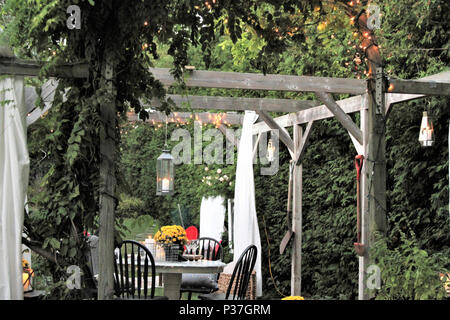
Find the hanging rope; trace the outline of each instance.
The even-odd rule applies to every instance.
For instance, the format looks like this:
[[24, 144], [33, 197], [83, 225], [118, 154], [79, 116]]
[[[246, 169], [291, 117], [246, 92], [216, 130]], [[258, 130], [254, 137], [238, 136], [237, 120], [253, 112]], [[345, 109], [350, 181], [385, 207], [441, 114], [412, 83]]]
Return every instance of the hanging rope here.
[[168, 121], [167, 114], [166, 114], [165, 129], [165, 144], [164, 146], [166, 150], [168, 146], [167, 143], [167, 133]]
[[277, 286], [272, 273], [271, 264], [271, 258], [270, 243], [268, 235], [267, 228], [264, 216], [263, 214], [262, 216], [264, 224], [264, 229], [266, 237], [268, 252], [268, 259], [269, 271], [271, 279], [275, 289], [278, 293], [280, 296], [284, 297], [288, 296], [284, 294], [278, 289], [278, 286]]

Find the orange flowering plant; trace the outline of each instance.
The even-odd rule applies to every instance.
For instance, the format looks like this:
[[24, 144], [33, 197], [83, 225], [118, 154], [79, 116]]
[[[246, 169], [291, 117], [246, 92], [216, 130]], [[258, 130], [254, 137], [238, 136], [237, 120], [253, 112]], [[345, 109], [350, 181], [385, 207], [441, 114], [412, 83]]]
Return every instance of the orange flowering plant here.
[[184, 228], [178, 225], [168, 225], [170, 226], [165, 226], [161, 227], [155, 235], [154, 237], [155, 241], [156, 241], [163, 244], [174, 244], [185, 245], [187, 241], [187, 237], [186, 232]]

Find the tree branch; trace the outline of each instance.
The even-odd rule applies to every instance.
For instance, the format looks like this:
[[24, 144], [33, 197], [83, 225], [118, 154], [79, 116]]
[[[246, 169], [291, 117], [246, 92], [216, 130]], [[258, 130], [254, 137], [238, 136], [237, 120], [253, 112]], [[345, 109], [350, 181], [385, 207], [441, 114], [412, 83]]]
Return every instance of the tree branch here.
[[58, 259], [57, 255], [52, 252], [52, 251], [42, 248], [41, 244], [36, 244], [29, 240], [23, 237], [22, 238], [22, 243], [28, 247], [33, 251], [51, 262], [61, 266], [66, 266], [69, 264], [63, 260], [59, 259]]

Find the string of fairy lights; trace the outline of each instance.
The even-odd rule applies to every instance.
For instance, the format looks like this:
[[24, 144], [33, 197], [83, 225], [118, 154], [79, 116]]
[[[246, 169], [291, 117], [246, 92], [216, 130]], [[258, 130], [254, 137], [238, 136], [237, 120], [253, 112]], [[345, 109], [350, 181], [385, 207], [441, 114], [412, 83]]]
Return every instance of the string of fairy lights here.
[[[153, 126], [154, 131], [162, 130], [165, 124], [173, 124], [177, 127], [186, 126], [190, 125], [195, 122], [202, 127], [212, 126], [218, 129], [219, 127], [224, 126], [229, 128], [233, 125], [232, 121], [228, 119], [229, 115], [226, 113], [211, 113], [207, 112], [201, 113], [189, 113], [191, 114], [180, 112], [174, 112], [166, 117], [159, 113], [156, 115], [150, 115], [150, 118], [145, 121]], [[120, 132], [122, 134], [127, 134], [129, 130], [125, 129], [126, 125], [124, 125]], [[135, 117], [133, 112], [128, 113], [129, 118]], [[132, 126], [136, 129], [136, 124]]]

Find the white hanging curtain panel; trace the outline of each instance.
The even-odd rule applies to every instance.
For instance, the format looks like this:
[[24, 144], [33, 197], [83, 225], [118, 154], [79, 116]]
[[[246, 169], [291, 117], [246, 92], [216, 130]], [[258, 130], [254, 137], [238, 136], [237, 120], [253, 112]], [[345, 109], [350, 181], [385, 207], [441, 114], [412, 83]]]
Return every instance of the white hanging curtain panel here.
[[215, 239], [218, 241], [220, 241], [222, 237], [222, 233], [224, 232], [224, 223], [225, 213], [224, 198], [220, 196], [215, 197], [202, 198], [202, 201], [200, 211], [200, 224], [199, 237], [207, 237]]
[[10, 77], [0, 79], [0, 201], [0, 300], [23, 300], [22, 267], [22, 236], [23, 222], [29, 171], [29, 159], [27, 145], [27, 135], [26, 118], [27, 112], [24, 102], [24, 82], [23, 77]]
[[245, 249], [250, 245], [255, 245], [258, 251], [255, 267], [257, 284], [256, 289], [256, 296], [262, 296], [261, 252], [261, 244], [255, 202], [254, 178], [253, 173], [253, 140], [252, 127], [258, 116], [254, 111], [246, 111], [244, 117], [242, 130], [238, 152], [236, 172], [236, 180], [234, 198], [234, 241], [233, 245], [234, 253], [234, 262], [236, 262]]

